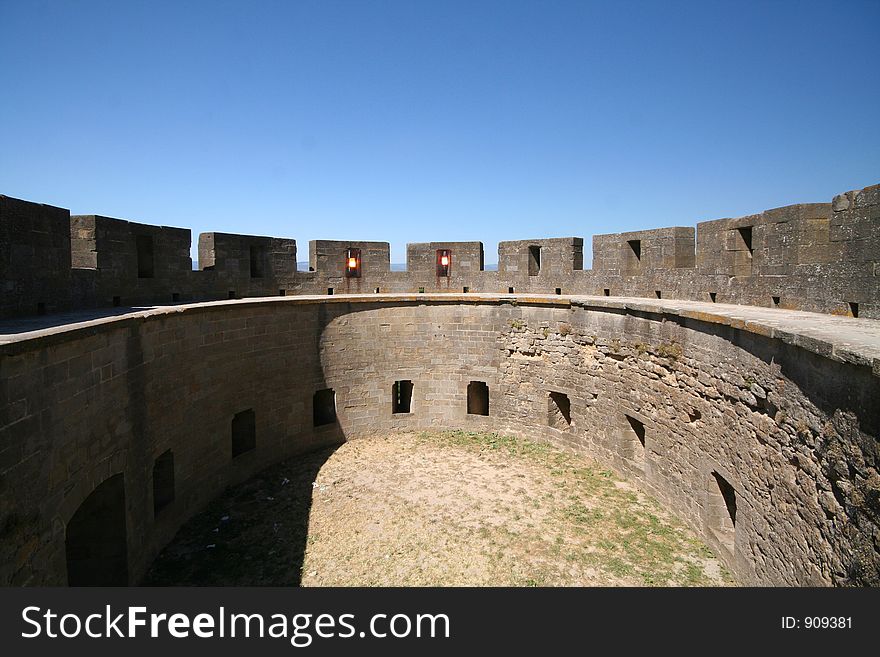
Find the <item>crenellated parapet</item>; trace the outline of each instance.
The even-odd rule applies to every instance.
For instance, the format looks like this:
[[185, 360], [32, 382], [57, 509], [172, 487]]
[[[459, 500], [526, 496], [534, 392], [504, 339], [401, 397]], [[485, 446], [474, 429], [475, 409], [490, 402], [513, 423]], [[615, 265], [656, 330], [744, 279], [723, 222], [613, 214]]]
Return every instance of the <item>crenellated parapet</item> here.
[[199, 270], [193, 271], [189, 254], [192, 237], [188, 229], [162, 227], [91, 215], [70, 217], [68, 210], [0, 196], [0, 279], [3, 291], [0, 316], [25, 316], [81, 308], [150, 305], [231, 298], [302, 294], [414, 292], [519, 292], [667, 298], [795, 309], [880, 319], [880, 185], [837, 195], [831, 203], [797, 204], [743, 217], [705, 221], [689, 226], [592, 236], [592, 269], [584, 269], [583, 239], [577, 236], [500, 242], [497, 271], [486, 271], [482, 242], [432, 242], [407, 245], [407, 271], [391, 271], [389, 242], [316, 240], [309, 243], [309, 271], [298, 271], [295, 239], [212, 233], [198, 236]]

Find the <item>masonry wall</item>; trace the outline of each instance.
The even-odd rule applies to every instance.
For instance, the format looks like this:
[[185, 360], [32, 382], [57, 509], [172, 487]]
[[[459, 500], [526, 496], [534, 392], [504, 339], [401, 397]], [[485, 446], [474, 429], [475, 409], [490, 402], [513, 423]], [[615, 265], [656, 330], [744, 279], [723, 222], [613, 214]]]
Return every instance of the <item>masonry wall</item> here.
[[190, 256], [191, 235], [189, 229], [171, 228], [137, 223], [95, 215], [71, 216], [70, 225], [71, 258], [77, 287], [73, 296], [75, 307], [129, 306], [151, 304], [162, 304], [192, 299], [192, 266]]
[[[204, 305], [123, 316], [0, 345], [0, 528], [0, 584], [65, 584], [64, 528], [91, 491], [114, 474], [124, 475], [130, 576], [135, 583], [180, 525], [231, 483], [244, 480], [275, 461], [303, 451], [396, 428], [461, 427], [543, 438], [598, 459], [657, 496], [704, 537], [743, 584], [880, 585], [880, 479], [877, 475], [880, 379], [869, 367], [839, 362], [783, 341], [695, 318], [629, 310], [622, 304], [504, 302], [503, 298], [463, 301], [462, 294], [448, 300], [383, 297], [357, 302], [286, 299]], [[155, 517], [151, 481], [154, 460], [170, 448], [174, 454], [176, 499]], [[233, 417], [248, 409], [254, 411], [257, 448], [233, 458], [230, 433]], [[338, 421], [314, 428], [312, 402], [315, 391], [333, 389]], [[736, 531], [725, 533], [715, 477], [720, 476], [736, 491]], [[565, 429], [548, 421], [549, 392], [568, 394], [573, 424]], [[467, 385], [482, 380], [489, 388], [489, 416], [467, 414]], [[411, 414], [392, 414], [392, 383], [403, 379], [414, 382]], [[644, 426], [644, 446], [634, 436], [628, 416]]]
[[222, 298], [239, 298], [249, 296], [274, 296], [287, 287], [287, 283], [296, 276], [297, 249], [295, 239], [263, 237], [218, 233], [203, 233], [199, 235], [198, 248], [200, 271], [193, 275], [197, 298], [203, 299]]
[[66, 209], [24, 201], [0, 195], [0, 316], [35, 315], [57, 312], [70, 307], [71, 270], [70, 215]]
[[[583, 270], [583, 238], [571, 237], [500, 242], [497, 271], [485, 271], [480, 242], [436, 242], [408, 245], [406, 272], [390, 271], [390, 248], [387, 242], [313, 240], [309, 243], [309, 271], [297, 271], [295, 239], [209, 233], [198, 236], [200, 272], [189, 271], [189, 231], [92, 216], [72, 217], [71, 241], [66, 242], [59, 227], [67, 211], [3, 197], [3, 239], [0, 250], [4, 255], [2, 316], [36, 315], [38, 303], [43, 311], [296, 294], [415, 292], [486, 292], [666, 298], [764, 306], [880, 319], [880, 184], [836, 196], [831, 203], [798, 204], [739, 218], [701, 222], [695, 227], [679, 227], [593, 236], [593, 270]], [[152, 240], [154, 276], [139, 275], [137, 257], [143, 240]], [[358, 276], [345, 275], [348, 249], [358, 249], [362, 263]], [[437, 249], [449, 250], [452, 264], [448, 276], [436, 275]]]

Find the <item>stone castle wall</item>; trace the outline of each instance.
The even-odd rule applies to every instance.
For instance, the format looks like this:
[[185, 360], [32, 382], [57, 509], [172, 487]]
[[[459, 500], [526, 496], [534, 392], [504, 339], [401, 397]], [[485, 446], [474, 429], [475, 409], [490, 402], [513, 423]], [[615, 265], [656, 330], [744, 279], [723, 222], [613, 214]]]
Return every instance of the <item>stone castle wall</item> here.
[[[792, 205], [741, 218], [701, 222], [695, 227], [680, 227], [593, 236], [593, 269], [583, 270], [583, 239], [578, 237], [501, 242], [498, 249], [498, 271], [485, 271], [481, 242], [437, 242], [408, 245], [406, 272], [391, 272], [389, 243], [315, 240], [309, 244], [309, 271], [297, 271], [297, 244], [293, 239], [210, 233], [198, 237], [199, 271], [190, 271], [190, 230], [147, 225], [97, 216], [70, 216], [67, 210], [0, 196], [0, 317], [25, 316], [84, 308], [147, 305], [233, 298], [295, 294], [429, 292], [551, 293], [686, 299], [805, 310], [880, 319], [880, 184], [836, 196], [831, 203]], [[361, 261], [358, 276], [345, 275], [347, 250], [359, 249]], [[448, 250], [451, 261], [446, 275], [439, 275], [437, 260], [440, 249]]]
[[[235, 301], [156, 309], [21, 335], [0, 345], [0, 585], [66, 584], [65, 527], [93, 490], [117, 474], [123, 477], [129, 574], [134, 584], [177, 529], [228, 485], [245, 480], [273, 462], [318, 447], [393, 429], [456, 428], [487, 430], [545, 439], [596, 458], [652, 493], [699, 532], [744, 584], [880, 585], [880, 477], [877, 472], [880, 429], [880, 360], [865, 363], [811, 339], [680, 310], [659, 302], [636, 305], [619, 301], [462, 295], [373, 296]], [[154, 467], [170, 449], [173, 455], [174, 499], [159, 512], [154, 511]], [[253, 411], [254, 447], [235, 456], [235, 417]], [[410, 413], [394, 413], [392, 386], [400, 380], [413, 382]], [[316, 392], [330, 390], [337, 418], [316, 426]], [[468, 413], [471, 382], [487, 385], [488, 408], [474, 392], [474, 413]], [[576, 241], [554, 243], [566, 257], [575, 257]], [[659, 257], [677, 258], [673, 244], [658, 248]]]

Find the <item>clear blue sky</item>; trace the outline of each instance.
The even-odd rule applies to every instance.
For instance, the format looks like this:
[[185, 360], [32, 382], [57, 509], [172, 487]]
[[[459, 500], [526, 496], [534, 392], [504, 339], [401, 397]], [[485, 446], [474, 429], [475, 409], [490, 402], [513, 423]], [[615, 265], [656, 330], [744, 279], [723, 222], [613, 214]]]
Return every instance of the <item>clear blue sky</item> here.
[[194, 234], [210, 230], [295, 237], [304, 261], [310, 238], [390, 240], [393, 262], [404, 262], [406, 241], [483, 240], [491, 263], [499, 240], [603, 233], [675, 225], [749, 213], [790, 203], [828, 201], [835, 193], [880, 182], [880, 1], [778, 2], [551, 2], [353, 1], [123, 2], [0, 0], [0, 193], [90, 213], [191, 228]]

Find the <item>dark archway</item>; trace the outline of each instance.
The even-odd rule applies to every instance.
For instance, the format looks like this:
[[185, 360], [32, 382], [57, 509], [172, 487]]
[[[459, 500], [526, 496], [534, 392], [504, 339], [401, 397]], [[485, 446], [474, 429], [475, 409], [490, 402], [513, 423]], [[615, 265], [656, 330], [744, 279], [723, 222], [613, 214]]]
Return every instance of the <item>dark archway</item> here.
[[121, 472], [104, 481], [84, 500], [69, 522], [66, 529], [66, 551], [68, 582], [69, 586], [128, 586], [127, 540], [126, 525], [124, 481]]

